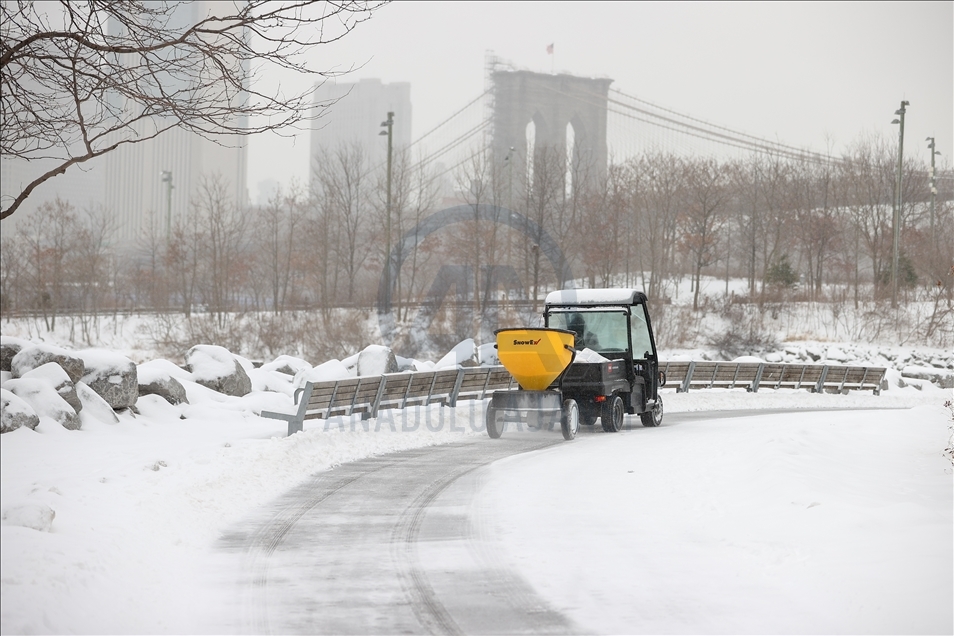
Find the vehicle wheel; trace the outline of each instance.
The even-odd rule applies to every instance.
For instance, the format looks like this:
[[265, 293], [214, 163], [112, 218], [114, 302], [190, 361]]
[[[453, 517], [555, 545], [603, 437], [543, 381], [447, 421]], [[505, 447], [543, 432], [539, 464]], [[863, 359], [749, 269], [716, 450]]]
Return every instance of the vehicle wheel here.
[[503, 431], [503, 422], [499, 422], [496, 409], [492, 406], [488, 406], [486, 410], [486, 428], [489, 436], [494, 439], [500, 438]]
[[602, 405], [601, 418], [603, 430], [607, 432], [618, 432], [623, 427], [624, 407], [622, 399], [619, 395], [614, 394], [607, 399]]
[[640, 417], [643, 427], [657, 427], [661, 425], [664, 411], [663, 406], [663, 402], [661, 396], [658, 395], [654, 406], [650, 411], [640, 414]]
[[568, 399], [563, 402], [561, 425], [562, 433], [565, 440], [570, 440], [574, 439], [579, 429], [580, 421], [580, 412], [579, 407], [576, 401], [572, 399]]

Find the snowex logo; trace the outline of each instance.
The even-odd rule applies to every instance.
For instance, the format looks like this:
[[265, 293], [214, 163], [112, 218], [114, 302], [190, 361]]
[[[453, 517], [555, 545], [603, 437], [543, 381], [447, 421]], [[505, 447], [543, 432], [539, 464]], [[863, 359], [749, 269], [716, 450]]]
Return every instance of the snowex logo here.
[[542, 338], [535, 340], [521, 340], [513, 339], [513, 346], [524, 345], [528, 345], [533, 346], [537, 345], [541, 342]]

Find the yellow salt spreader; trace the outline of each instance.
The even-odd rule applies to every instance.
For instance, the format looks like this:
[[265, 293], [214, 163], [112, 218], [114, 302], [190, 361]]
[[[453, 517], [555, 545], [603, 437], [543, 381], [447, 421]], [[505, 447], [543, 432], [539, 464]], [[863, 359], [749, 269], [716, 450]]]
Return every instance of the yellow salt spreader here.
[[575, 357], [574, 340], [576, 334], [572, 331], [553, 328], [512, 328], [495, 331], [497, 354], [501, 363], [519, 384], [519, 390], [495, 391], [487, 408], [486, 424], [490, 438], [500, 438], [506, 419], [526, 420], [530, 427], [547, 428], [559, 420], [564, 439], [571, 440], [575, 437], [580, 425], [580, 411], [577, 402], [571, 398], [565, 399], [559, 387], [559, 379], [567, 370]]
[[642, 291], [626, 288], [556, 290], [548, 294], [545, 301], [542, 328], [501, 329], [496, 332], [498, 358], [521, 388], [495, 391], [488, 406], [486, 423], [489, 436], [498, 439], [509, 421], [525, 422], [532, 427], [549, 428], [559, 420], [565, 440], [574, 439], [580, 425], [593, 426], [599, 418], [604, 432], [615, 433], [623, 428], [625, 414], [638, 415], [643, 427], [659, 427], [663, 419], [663, 402], [658, 390], [666, 384], [666, 374], [660, 367], [646, 297]]

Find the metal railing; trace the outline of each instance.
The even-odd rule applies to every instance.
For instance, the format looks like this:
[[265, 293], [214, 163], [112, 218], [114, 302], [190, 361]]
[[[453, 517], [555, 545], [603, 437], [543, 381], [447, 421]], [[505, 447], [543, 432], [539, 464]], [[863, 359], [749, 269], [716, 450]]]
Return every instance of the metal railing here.
[[[376, 417], [379, 411], [437, 404], [453, 407], [461, 400], [484, 400], [494, 390], [514, 388], [516, 382], [503, 366], [465, 367], [423, 372], [409, 372], [308, 383], [295, 391], [294, 400], [298, 407], [295, 413], [261, 412], [263, 417], [288, 421], [288, 436], [301, 431], [305, 420], [359, 414], [364, 418]], [[676, 392], [710, 388], [743, 389], [755, 393], [761, 388], [788, 388], [824, 392], [842, 393], [851, 390], [870, 390], [879, 395], [886, 369], [882, 367], [868, 367], [808, 364], [713, 362], [709, 361], [660, 361], [660, 370], [666, 374], [668, 387], [676, 384]]]

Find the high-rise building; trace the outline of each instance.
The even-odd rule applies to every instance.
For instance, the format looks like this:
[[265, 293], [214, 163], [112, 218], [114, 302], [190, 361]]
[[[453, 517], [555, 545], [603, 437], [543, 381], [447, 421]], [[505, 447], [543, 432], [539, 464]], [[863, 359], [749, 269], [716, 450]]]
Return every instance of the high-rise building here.
[[330, 79], [316, 89], [316, 105], [332, 104], [312, 123], [310, 161], [323, 149], [332, 152], [343, 145], [357, 143], [366, 152], [370, 162], [375, 164], [386, 161], [387, 141], [380, 133], [387, 130], [380, 125], [387, 119], [388, 112], [393, 112], [392, 142], [395, 150], [409, 146], [411, 142], [411, 115], [410, 82], [383, 83], [380, 79], [363, 79], [353, 83], [336, 83]]
[[[71, 203], [78, 209], [100, 206], [114, 221], [117, 243], [131, 245], [149, 229], [163, 235], [188, 208], [203, 180], [219, 175], [232, 202], [240, 206], [248, 205], [246, 137], [236, 134], [217, 137], [214, 142], [182, 128], [173, 128], [150, 140], [123, 145], [95, 160], [69, 168], [65, 174], [54, 177], [39, 187], [16, 213], [4, 220], [2, 229], [6, 231], [15, 223], [31, 214], [45, 202], [58, 197]], [[29, 162], [23, 159], [4, 157], [2, 163], [2, 193], [5, 202], [20, 192], [22, 187], [51, 167], [47, 162]], [[168, 24], [169, 28], [186, 26], [230, 6], [206, 0], [176, 6]], [[140, 135], [154, 126], [146, 119], [137, 123], [140, 128], [132, 132]], [[120, 26], [110, 21], [109, 33], [116, 33]], [[163, 85], [167, 92], [177, 88]], [[164, 114], [152, 115], [161, 120]], [[128, 108], [138, 107], [132, 102]]]

